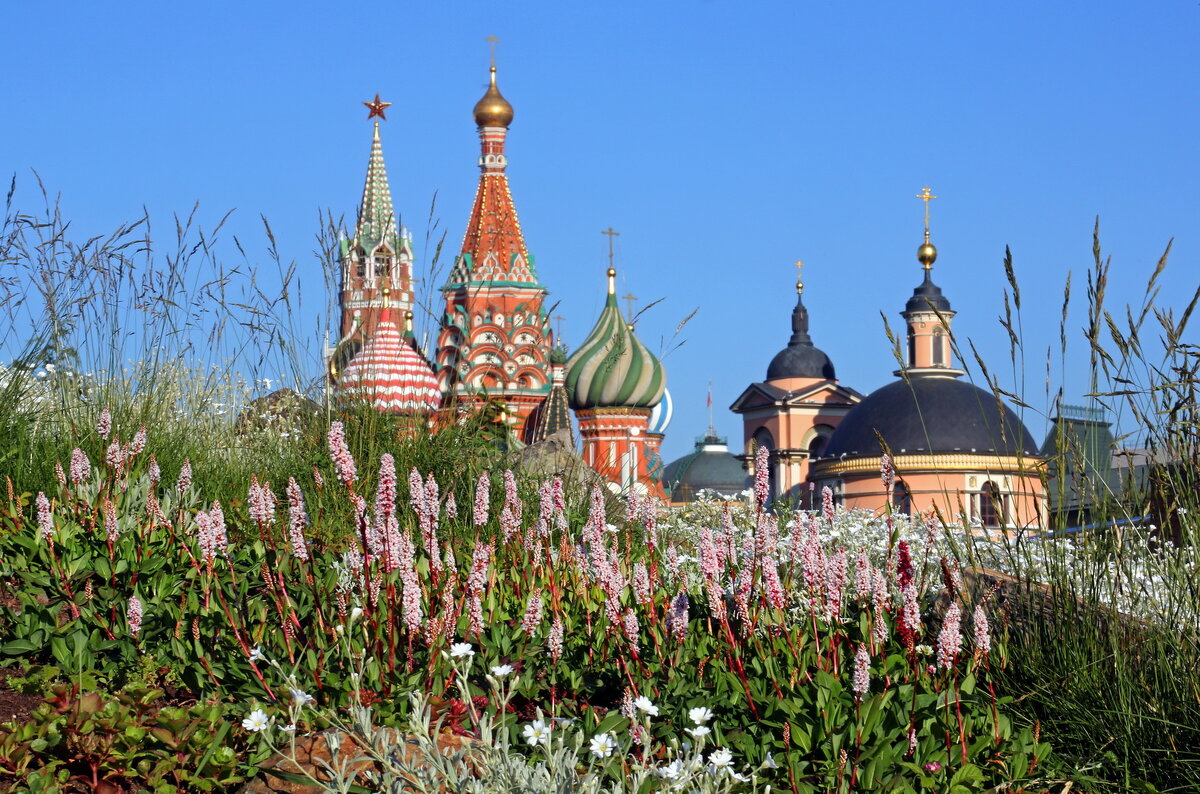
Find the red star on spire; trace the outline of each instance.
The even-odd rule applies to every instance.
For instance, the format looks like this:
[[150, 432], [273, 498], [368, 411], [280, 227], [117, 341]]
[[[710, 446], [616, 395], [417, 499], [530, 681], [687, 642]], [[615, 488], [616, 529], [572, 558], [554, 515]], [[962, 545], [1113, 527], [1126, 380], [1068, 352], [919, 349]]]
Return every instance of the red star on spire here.
[[394, 103], [386, 102], [382, 102], [377, 92], [372, 102], [362, 102], [369, 110], [368, 120], [377, 116], [386, 121], [385, 110]]

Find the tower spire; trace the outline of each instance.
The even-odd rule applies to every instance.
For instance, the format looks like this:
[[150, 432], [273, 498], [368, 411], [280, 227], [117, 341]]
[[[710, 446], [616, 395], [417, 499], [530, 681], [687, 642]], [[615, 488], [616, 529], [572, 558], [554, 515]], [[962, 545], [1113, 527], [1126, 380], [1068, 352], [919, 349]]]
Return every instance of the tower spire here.
[[[370, 252], [397, 231], [389, 184], [383, 157], [379, 121], [375, 120], [374, 125], [372, 146], [362, 200], [357, 221], [356, 236], [358, 243], [365, 251]], [[385, 111], [392, 103], [382, 102], [377, 93], [374, 101], [362, 103], [369, 108], [368, 120], [375, 118], [386, 120]]]
[[478, 161], [482, 173], [470, 219], [464, 236], [462, 252], [452, 269], [448, 286], [471, 282], [521, 282], [538, 285], [532, 259], [527, 250], [507, 179], [505, 146], [508, 127], [513, 118], [513, 107], [500, 93], [496, 83], [496, 70], [494, 64], [490, 70], [490, 83], [486, 93], [474, 106], [474, 117], [481, 140], [481, 154]]
[[937, 257], [937, 251], [930, 241], [930, 225], [929, 202], [939, 197], [932, 194], [929, 186], [924, 186], [921, 193], [915, 196], [924, 201], [924, 241], [918, 250], [917, 257], [927, 275]]

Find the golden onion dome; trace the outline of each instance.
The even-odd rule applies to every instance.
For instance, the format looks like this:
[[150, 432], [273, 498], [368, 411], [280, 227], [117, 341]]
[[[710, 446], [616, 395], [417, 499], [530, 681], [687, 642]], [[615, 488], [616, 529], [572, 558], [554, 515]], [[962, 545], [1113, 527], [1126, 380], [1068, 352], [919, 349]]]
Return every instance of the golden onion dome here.
[[918, 261], [927, 268], [931, 266], [937, 260], [937, 248], [927, 240], [918, 248], [917, 257]]
[[477, 125], [481, 127], [508, 127], [512, 122], [514, 115], [513, 106], [501, 95], [496, 82], [496, 68], [493, 64], [490, 70], [490, 84], [486, 93], [476, 104], [474, 108], [474, 117]]

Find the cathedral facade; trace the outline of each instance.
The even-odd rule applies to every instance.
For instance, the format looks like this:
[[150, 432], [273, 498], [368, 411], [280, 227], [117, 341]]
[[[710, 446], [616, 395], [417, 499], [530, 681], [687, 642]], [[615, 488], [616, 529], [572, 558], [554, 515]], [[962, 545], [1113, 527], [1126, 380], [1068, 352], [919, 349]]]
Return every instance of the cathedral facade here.
[[[1047, 526], [1044, 458], [1022, 420], [998, 395], [962, 379], [966, 372], [953, 366], [952, 305], [931, 277], [937, 251], [929, 239], [928, 202], [932, 197], [927, 187], [919, 197], [926, 201], [925, 238], [917, 253], [924, 275], [900, 314], [906, 324], [902, 367], [894, 373], [898, 379], [866, 396], [838, 383], [830, 357], [812, 345], [800, 282], [789, 343], [769, 364], [766, 381], [751, 384], [730, 408], [743, 417], [746, 462], [752, 467], [756, 449], [768, 447], [772, 494], [811, 508], [826, 487], [846, 508], [940, 515], [944, 520], [1009, 531], [1035, 530]], [[886, 454], [890, 463], [881, 474], [881, 458]]]

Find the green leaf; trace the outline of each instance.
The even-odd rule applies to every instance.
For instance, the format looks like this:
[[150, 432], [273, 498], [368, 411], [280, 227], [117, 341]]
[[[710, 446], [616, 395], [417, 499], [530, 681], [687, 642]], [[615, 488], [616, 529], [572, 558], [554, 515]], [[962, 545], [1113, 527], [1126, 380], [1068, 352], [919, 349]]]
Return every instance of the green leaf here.
[[982, 771], [976, 766], [972, 764], [967, 764], [957, 770], [950, 782], [952, 787], [959, 784], [976, 783], [983, 782], [984, 778]]

